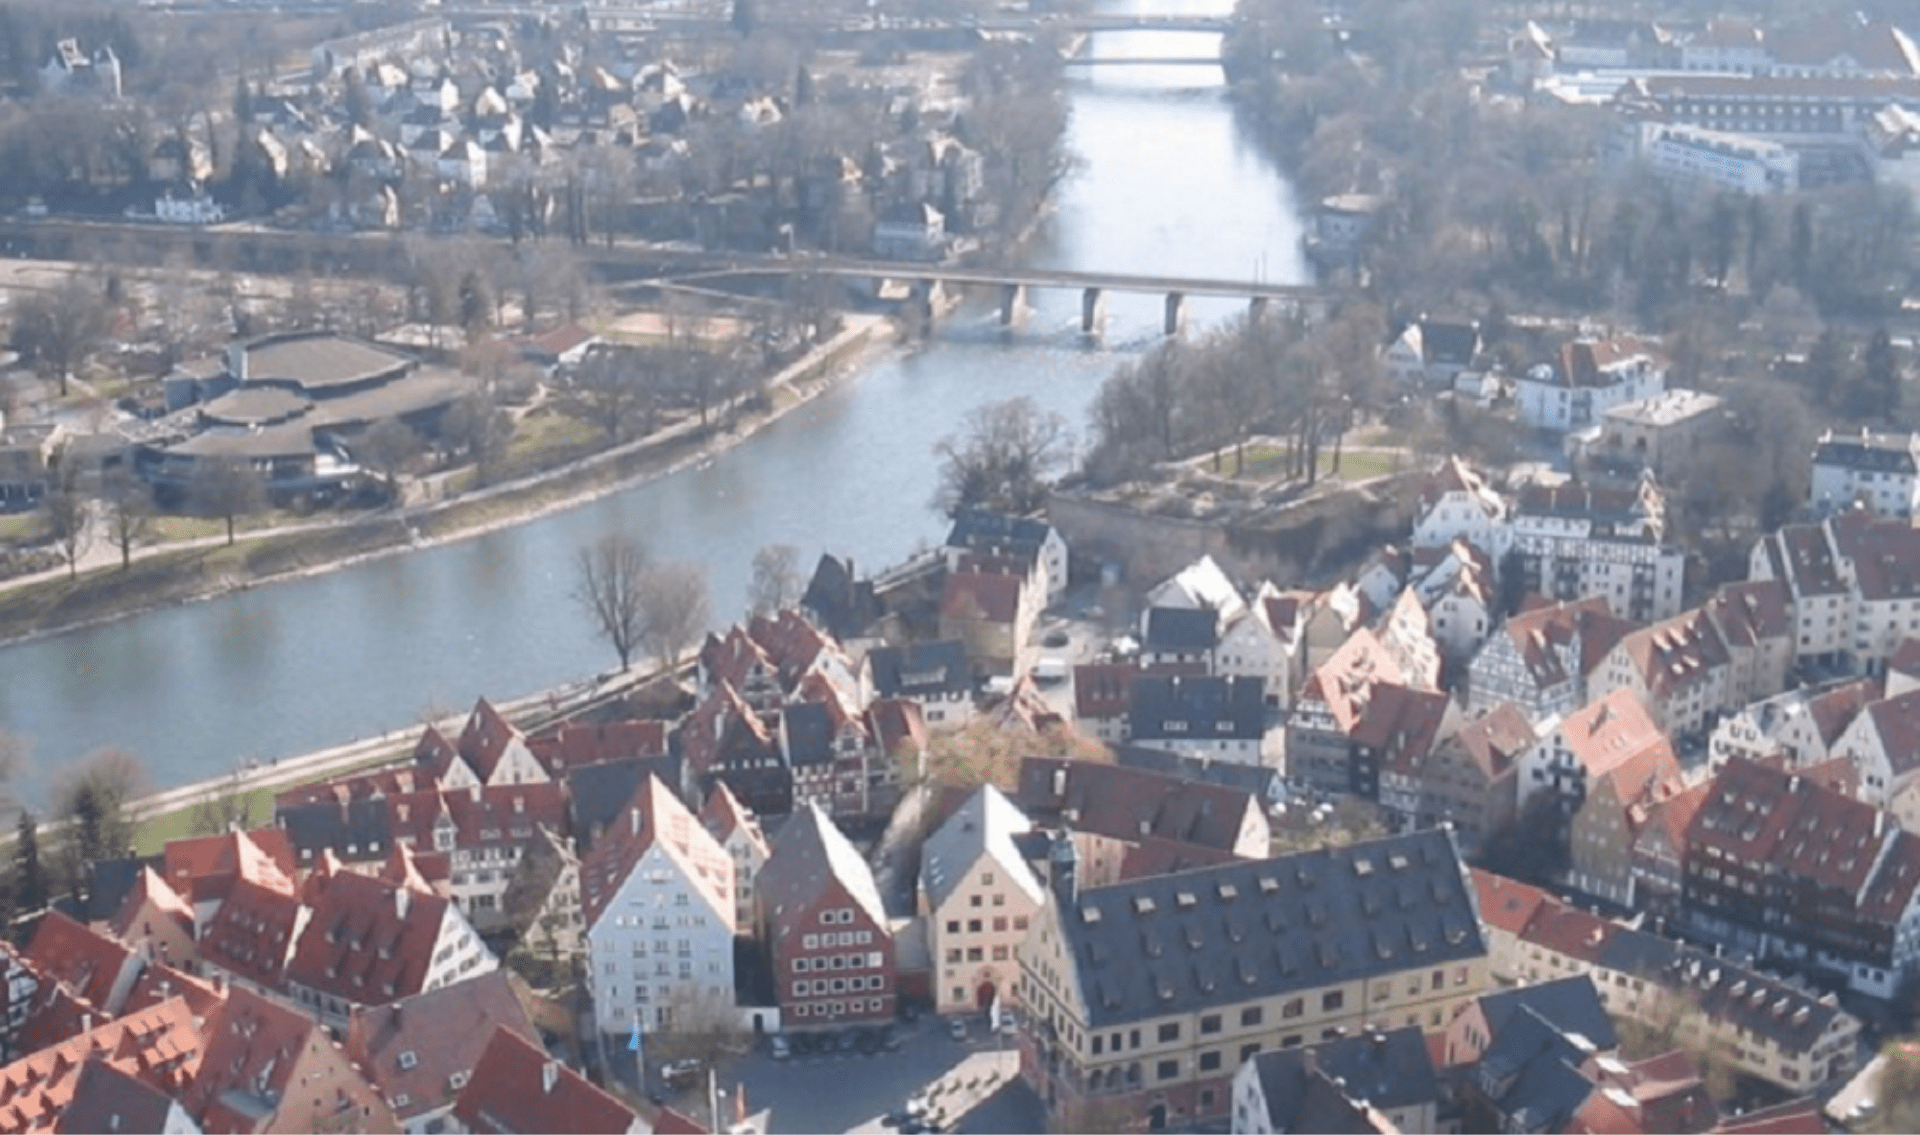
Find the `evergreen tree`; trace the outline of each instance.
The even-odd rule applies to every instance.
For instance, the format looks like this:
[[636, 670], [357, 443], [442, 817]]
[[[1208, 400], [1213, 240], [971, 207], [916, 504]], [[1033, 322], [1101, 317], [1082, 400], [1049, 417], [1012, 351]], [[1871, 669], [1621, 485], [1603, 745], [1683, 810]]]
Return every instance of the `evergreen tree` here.
[[1855, 387], [1855, 405], [1858, 416], [1893, 420], [1898, 410], [1901, 399], [1900, 373], [1888, 331], [1883, 327], [1877, 329], [1870, 338], [1863, 354], [1860, 374]]
[[48, 899], [45, 875], [40, 859], [37, 818], [29, 811], [23, 809], [18, 816], [12, 878], [12, 906], [15, 913], [32, 913], [44, 908]]
[[1817, 405], [1831, 409], [1841, 404], [1841, 386], [1846, 383], [1849, 353], [1837, 333], [1829, 328], [1823, 330], [1810, 349], [1801, 368], [1801, 378], [1809, 396]]
[[808, 106], [814, 101], [814, 81], [809, 68], [802, 64], [796, 76], [794, 101], [795, 107]]

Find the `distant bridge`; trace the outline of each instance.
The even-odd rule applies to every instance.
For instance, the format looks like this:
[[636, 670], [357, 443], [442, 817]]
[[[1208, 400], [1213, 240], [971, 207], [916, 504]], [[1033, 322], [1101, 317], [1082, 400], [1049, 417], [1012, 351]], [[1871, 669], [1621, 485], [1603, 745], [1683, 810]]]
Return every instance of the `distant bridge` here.
[[1276, 301], [1293, 304], [1324, 302], [1328, 295], [1321, 287], [1224, 278], [1202, 278], [1052, 269], [967, 266], [829, 257], [790, 257], [768, 256], [733, 262], [675, 277], [679, 281], [785, 274], [812, 274], [847, 279], [903, 282], [913, 285], [912, 303], [923, 318], [932, 318], [940, 289], [953, 286], [997, 287], [1000, 291], [1000, 315], [1003, 326], [1016, 323], [1024, 311], [1027, 291], [1038, 288], [1079, 289], [1082, 293], [1082, 332], [1097, 335], [1104, 321], [1107, 292], [1160, 294], [1165, 297], [1164, 331], [1176, 335], [1184, 324], [1186, 299], [1196, 296], [1248, 299], [1252, 312], [1259, 313]]
[[[974, 19], [893, 19], [882, 17], [831, 19], [782, 16], [768, 12], [759, 20], [759, 27], [775, 31], [851, 34], [969, 32], [996, 34], [1035, 34], [1051, 31], [1082, 33], [1138, 31], [1214, 33], [1230, 31], [1233, 21], [1231, 16], [1162, 15], [999, 15]], [[651, 7], [614, 4], [588, 6], [584, 13], [596, 28], [627, 30], [681, 30], [694, 34], [728, 34], [733, 30], [727, 17], [712, 14], [678, 12]], [[503, 18], [523, 10], [483, 0], [477, 3], [452, 3], [441, 9], [449, 15], [465, 18]]]
[[1072, 55], [1064, 58], [1063, 63], [1069, 67], [1108, 66], [1220, 66], [1222, 62], [1220, 56], [1148, 57], [1106, 56], [1092, 57], [1081, 55]]

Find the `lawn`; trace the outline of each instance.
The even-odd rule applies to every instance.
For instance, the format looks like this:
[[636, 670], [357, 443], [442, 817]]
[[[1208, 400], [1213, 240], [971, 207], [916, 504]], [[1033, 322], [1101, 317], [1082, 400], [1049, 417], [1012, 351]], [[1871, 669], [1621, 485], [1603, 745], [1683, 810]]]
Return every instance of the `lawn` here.
[[36, 511], [16, 514], [0, 514], [0, 544], [13, 544], [22, 545], [34, 542], [41, 537], [43, 530], [42, 516]]
[[[1237, 467], [1232, 450], [1222, 452], [1219, 468], [1220, 475], [1234, 477], [1238, 467], [1237, 479], [1253, 482], [1271, 482], [1285, 476], [1289, 455], [1286, 446], [1256, 442], [1245, 447], [1242, 464]], [[1338, 477], [1346, 481], [1361, 481], [1396, 472], [1396, 453], [1344, 450], [1341, 455]], [[1332, 448], [1323, 448], [1318, 461], [1322, 477], [1334, 476], [1334, 459]], [[1195, 467], [1210, 472], [1213, 468], [1211, 460], [1203, 460]]]

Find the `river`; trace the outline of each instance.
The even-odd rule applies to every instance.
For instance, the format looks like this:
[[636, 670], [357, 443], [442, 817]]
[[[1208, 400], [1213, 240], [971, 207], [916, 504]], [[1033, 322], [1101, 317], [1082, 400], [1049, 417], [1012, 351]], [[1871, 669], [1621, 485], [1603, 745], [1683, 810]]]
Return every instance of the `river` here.
[[[606, 670], [613, 660], [569, 595], [575, 549], [608, 530], [641, 537], [660, 558], [705, 564], [715, 619], [723, 624], [741, 614], [753, 551], [771, 542], [796, 545], [808, 571], [822, 550], [852, 556], [860, 569], [878, 569], [944, 537], [944, 522], [930, 506], [937, 482], [933, 446], [981, 403], [1026, 394], [1083, 432], [1089, 400], [1115, 365], [1160, 338], [1161, 297], [1110, 295], [1106, 336], [1096, 345], [1080, 339], [1078, 292], [1042, 291], [1019, 329], [1003, 333], [994, 312], [959, 312], [926, 344], [875, 365], [705, 466], [486, 536], [0, 650], [0, 728], [28, 738], [40, 774], [105, 745], [132, 750], [161, 787], [219, 774], [244, 761], [280, 758], [403, 726], [429, 712], [463, 708], [479, 695], [505, 699]], [[1217, 66], [1085, 67], [1072, 72], [1071, 145], [1083, 161], [1030, 255], [1033, 263], [1062, 268], [1307, 282], [1291, 188], [1237, 128]], [[1094, 36], [1094, 54], [1167, 58], [1210, 50], [1217, 35], [1127, 32]], [[1113, 0], [1111, 12], [1224, 13], [1231, 0]], [[1239, 301], [1189, 300], [1189, 328], [1243, 309]]]

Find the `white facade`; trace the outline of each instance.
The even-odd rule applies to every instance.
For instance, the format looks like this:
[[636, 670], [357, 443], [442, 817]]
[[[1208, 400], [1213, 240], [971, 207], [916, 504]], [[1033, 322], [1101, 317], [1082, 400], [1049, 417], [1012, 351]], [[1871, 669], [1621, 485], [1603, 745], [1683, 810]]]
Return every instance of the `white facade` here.
[[1830, 430], [1815, 449], [1811, 472], [1810, 501], [1817, 512], [1828, 513], [1845, 511], [1860, 501], [1879, 516], [1908, 518], [1920, 510], [1920, 436], [1912, 435], [1879, 438], [1863, 436], [1857, 443], [1848, 438], [1836, 441]]
[[1642, 123], [1639, 152], [1656, 177], [1677, 186], [1710, 192], [1721, 191], [1752, 195], [1791, 193], [1799, 187], [1799, 154], [1785, 145], [1764, 139], [1671, 123]]
[[[732, 903], [731, 879], [724, 880], [724, 903], [715, 901], [713, 888], [696, 886], [686, 875], [686, 867], [655, 842], [639, 859], [588, 931], [589, 979], [597, 1021], [603, 1033], [625, 1033], [637, 1019], [648, 1029], [668, 1026], [674, 1007], [697, 1004], [734, 1005], [733, 949], [736, 912]], [[731, 862], [702, 828], [694, 839], [704, 838], [723, 862]]]
[[1553, 599], [1572, 600], [1596, 595], [1606, 598], [1614, 613], [1643, 623], [1671, 617], [1681, 610], [1685, 555], [1682, 549], [1644, 542], [1578, 535], [1513, 534], [1507, 549], [1520, 555], [1529, 577], [1537, 577], [1542, 593]]
[[1607, 370], [1606, 381], [1599, 385], [1573, 385], [1564, 380], [1556, 368], [1544, 366], [1531, 369], [1516, 382], [1516, 396], [1520, 421], [1528, 427], [1555, 433], [1566, 433], [1596, 425], [1608, 409], [1631, 402], [1652, 398], [1665, 390], [1665, 371], [1644, 357]]

